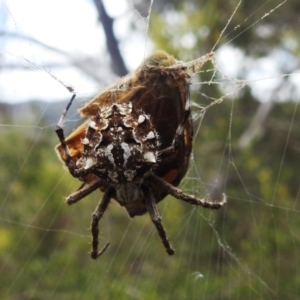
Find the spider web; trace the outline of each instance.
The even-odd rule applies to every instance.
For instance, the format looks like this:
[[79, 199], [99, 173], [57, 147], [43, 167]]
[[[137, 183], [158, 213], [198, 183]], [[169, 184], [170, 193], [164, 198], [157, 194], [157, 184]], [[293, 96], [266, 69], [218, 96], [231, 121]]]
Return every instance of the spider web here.
[[[79, 99], [67, 115], [65, 131], [70, 132], [82, 122], [75, 110], [101, 89], [114, 81], [114, 75], [94, 70], [109, 69], [104, 39], [93, 52], [80, 53], [84, 43], [79, 44], [77, 49], [54, 47], [28, 34], [12, 3], [7, 1], [2, 5], [10, 25], [9, 34], [14, 43], [2, 42], [0, 47], [2, 70], [0, 74], [1, 94], [0, 128], [2, 144], [1, 159], [3, 168], [0, 173], [2, 192], [0, 207], [0, 263], [2, 287], [0, 293], [2, 299], [46, 299], [55, 297], [59, 299], [226, 299], [297, 299], [300, 285], [299, 270], [299, 190], [299, 79], [296, 41], [286, 37], [286, 46], [255, 59], [239, 50], [235, 42], [256, 28], [266, 35], [270, 34], [262, 21], [277, 13], [284, 13], [290, 1], [268, 1], [261, 3], [243, 19], [236, 18], [245, 3], [236, 1], [226, 16], [222, 29], [206, 52], [215, 51], [215, 63], [209, 63], [194, 76], [191, 88], [192, 110], [195, 129], [194, 148], [188, 173], [179, 186], [184, 192], [202, 197], [219, 198], [222, 192], [227, 193], [228, 203], [224, 209], [214, 212], [190, 206], [170, 197], [158, 205], [164, 226], [176, 251], [175, 257], [167, 256], [154, 227], [147, 215], [130, 220], [123, 209], [112, 202], [100, 224], [100, 242], [103, 246], [108, 241], [112, 244], [103, 257], [95, 261], [90, 259], [88, 254], [91, 238], [89, 228], [91, 215], [101, 195], [97, 192], [68, 208], [63, 199], [80, 186], [61, 166], [52, 149], [58, 142], [54, 132], [55, 126], [70, 96], [66, 88], [74, 87]], [[152, 41], [153, 22], [159, 22], [155, 13], [156, 0], [146, 2], [138, 1], [123, 1], [119, 12], [106, 3], [109, 14], [116, 18], [115, 27], [128, 66], [132, 69], [155, 47]], [[197, 58], [188, 56], [195, 44], [192, 34], [184, 32], [180, 41], [169, 41], [173, 48], [185, 45], [177, 58], [187, 61]], [[166, 14], [165, 21], [168, 25], [164, 33], [167, 37], [184, 21], [180, 13]], [[71, 39], [79, 15], [65, 32], [65, 40]], [[18, 103], [12, 107], [3, 102], [17, 102], [24, 99], [44, 100]], [[62, 17], [69, 21], [69, 12], [60, 7]], [[90, 36], [101, 36], [101, 30], [91, 30]], [[204, 38], [213, 28], [202, 27]], [[98, 18], [91, 3], [88, 11]], [[134, 35], [132, 40], [127, 39], [130, 27]], [[185, 7], [185, 17], [190, 14], [191, 8]], [[224, 100], [219, 105], [210, 106], [217, 100]], [[67, 5], [81, 5], [79, 1]], [[20, 75], [20, 68], [27, 72]]]

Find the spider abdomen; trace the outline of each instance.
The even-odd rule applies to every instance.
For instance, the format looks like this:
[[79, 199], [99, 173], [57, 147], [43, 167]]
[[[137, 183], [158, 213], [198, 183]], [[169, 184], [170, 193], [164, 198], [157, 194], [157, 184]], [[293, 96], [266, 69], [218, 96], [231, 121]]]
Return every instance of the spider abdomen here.
[[99, 178], [112, 183], [119, 184], [124, 184], [141, 180], [147, 172], [151, 170], [156, 165], [157, 161], [159, 141], [157, 133], [149, 117], [144, 113], [142, 109], [137, 109], [133, 107], [131, 102], [126, 102], [122, 103], [115, 103], [100, 108], [97, 115], [91, 118], [86, 128], [85, 137], [81, 140], [84, 145], [82, 154], [76, 164], [78, 170], [88, 170]]

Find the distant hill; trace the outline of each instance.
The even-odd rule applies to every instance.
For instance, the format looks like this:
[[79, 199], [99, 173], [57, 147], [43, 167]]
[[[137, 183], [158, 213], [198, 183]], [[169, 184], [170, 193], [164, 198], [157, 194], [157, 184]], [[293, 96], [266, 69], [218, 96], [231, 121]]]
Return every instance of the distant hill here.
[[[23, 125], [47, 127], [48, 126], [55, 127], [60, 117], [68, 102], [69, 99], [57, 102], [47, 102], [35, 100], [30, 101], [22, 103], [13, 104], [3, 103], [0, 102], [0, 123], [8, 125]], [[84, 103], [82, 99], [76, 98], [67, 115], [67, 120], [65, 124], [66, 127], [72, 127], [77, 126], [78, 122], [81, 123], [79, 114], [77, 113], [77, 109], [83, 105]]]

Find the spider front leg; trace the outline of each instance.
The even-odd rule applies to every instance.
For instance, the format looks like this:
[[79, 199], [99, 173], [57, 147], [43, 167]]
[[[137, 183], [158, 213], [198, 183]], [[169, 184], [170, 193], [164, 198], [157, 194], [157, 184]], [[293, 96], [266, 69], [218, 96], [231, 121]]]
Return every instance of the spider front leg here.
[[75, 203], [79, 201], [93, 192], [97, 189], [102, 185], [102, 181], [100, 180], [96, 181], [93, 181], [92, 183], [83, 186], [75, 192], [68, 196], [66, 199], [67, 204], [70, 205]]
[[166, 232], [162, 224], [161, 223], [161, 217], [157, 208], [155, 200], [152, 192], [149, 187], [145, 186], [144, 185], [143, 190], [145, 197], [145, 203], [150, 216], [152, 221], [156, 227], [157, 230], [159, 234], [167, 252], [170, 255], [174, 255], [175, 251], [172, 247], [167, 237]]
[[182, 200], [191, 204], [201, 206], [207, 208], [214, 209], [218, 209], [225, 205], [227, 202], [226, 196], [223, 192], [222, 196], [222, 200], [220, 201], [211, 201], [203, 198], [199, 199], [193, 196], [184, 193], [179, 189], [172, 185], [168, 183], [159, 177], [152, 173], [148, 176], [147, 180], [154, 184], [158, 186], [167, 193], [178, 199]]
[[102, 255], [109, 245], [109, 243], [107, 243], [103, 249], [99, 251], [98, 252], [99, 236], [99, 229], [98, 224], [103, 215], [107, 208], [111, 198], [115, 196], [115, 190], [112, 186], [108, 187], [103, 196], [103, 197], [97, 206], [93, 214], [91, 226], [92, 238], [92, 243], [91, 258], [96, 259], [100, 256]]

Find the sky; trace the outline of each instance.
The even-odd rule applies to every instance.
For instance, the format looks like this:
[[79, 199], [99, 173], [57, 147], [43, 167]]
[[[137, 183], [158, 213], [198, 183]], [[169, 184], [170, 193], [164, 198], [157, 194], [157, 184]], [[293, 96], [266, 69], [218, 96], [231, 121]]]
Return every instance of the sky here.
[[[10, 33], [0, 40], [0, 53], [4, 61], [15, 66], [12, 70], [7, 70], [0, 72], [0, 101], [9, 102], [20, 102], [35, 99], [42, 99], [48, 101], [61, 100], [68, 97], [68, 92], [59, 81], [74, 87], [77, 93], [89, 96], [96, 93], [102, 85], [106, 86], [110, 82], [95, 82], [80, 72], [76, 68], [68, 67], [73, 57], [82, 59], [86, 57], [99, 61], [98, 68], [108, 67], [105, 40], [101, 26], [97, 19], [97, 14], [93, 1], [87, 0], [54, 0], [50, 1], [30, 0], [23, 1], [17, 0], [5, 0], [0, 3], [1, 17], [0, 24], [0, 31]], [[132, 69], [139, 64], [143, 57], [145, 46], [145, 37], [137, 35], [129, 40], [126, 35], [128, 31], [128, 17], [129, 5], [127, 1], [120, 0], [116, 6], [112, 1], [106, 0], [104, 4], [110, 16], [117, 19], [114, 25], [115, 30], [122, 46], [122, 51], [129, 69]], [[66, 52], [69, 55], [62, 55], [37, 45], [31, 38]], [[45, 69], [49, 65], [49, 70], [58, 80], [54, 80]], [[51, 67], [56, 65], [63, 65], [63, 68]]]
[[[109, 58], [106, 50], [105, 39], [101, 25], [98, 21], [93, 0], [53, 0], [49, 1], [33, 0], [0, 0], [0, 32], [7, 34], [0, 38], [0, 66], [9, 64], [10, 68], [1, 68], [0, 77], [0, 102], [16, 103], [31, 100], [57, 101], [66, 99], [71, 96], [63, 84], [74, 87], [76, 92], [79, 96], [89, 98], [111, 83], [115, 80], [110, 71], [106, 73], [102, 70], [109, 70]], [[280, 81], [280, 67], [289, 63], [294, 63], [292, 57], [288, 57], [281, 53], [271, 53], [269, 58], [262, 58], [256, 61], [248, 61], [239, 50], [233, 48], [229, 45], [219, 47], [216, 53], [218, 67], [229, 77], [236, 78], [240, 66], [251, 66], [246, 79], [250, 80], [249, 84], [258, 98], [262, 100], [272, 98], [272, 93]], [[105, 0], [104, 4], [109, 15], [115, 19], [114, 28], [126, 63], [129, 70], [133, 70], [152, 49], [151, 43], [147, 38], [147, 21], [138, 14], [133, 8], [130, 0], [118, 0], [117, 5], [115, 1]], [[99, 74], [99, 79], [93, 80], [77, 68], [72, 67], [73, 59], [81, 60], [86, 58], [90, 59], [90, 66], [95, 74]], [[45, 44], [64, 52], [63, 55], [57, 52], [38, 45], [31, 39], [35, 39]], [[299, 76], [293, 76], [291, 80], [300, 92], [300, 83]], [[133, 33], [130, 27], [130, 21], [134, 23], [140, 30]], [[268, 80], [257, 80], [255, 79], [268, 78]]]

